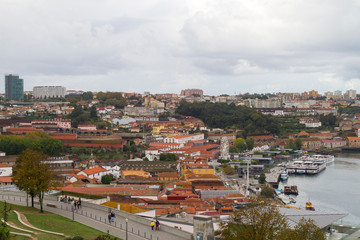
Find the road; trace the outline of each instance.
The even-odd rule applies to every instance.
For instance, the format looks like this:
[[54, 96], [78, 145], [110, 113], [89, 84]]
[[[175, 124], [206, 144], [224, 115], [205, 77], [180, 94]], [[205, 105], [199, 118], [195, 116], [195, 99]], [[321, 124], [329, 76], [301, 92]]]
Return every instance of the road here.
[[[126, 239], [126, 222], [124, 217], [116, 216], [114, 222], [110, 224], [107, 219], [108, 212], [97, 209], [95, 209], [84, 206], [80, 209], [72, 211], [70, 204], [49, 200], [44, 200], [44, 210], [50, 212], [63, 216], [76, 221], [104, 232], [123, 239]], [[182, 237], [176, 234], [171, 234], [171, 231], [166, 231], [162, 230], [158, 231], [152, 231], [150, 227], [150, 221], [143, 221], [147, 224], [128, 219], [127, 230], [128, 236], [128, 240], [142, 240], [146, 239], [155, 240], [165, 240], [169, 239], [174, 240], [179, 240], [190, 239], [190, 234], [185, 234], [186, 237]], [[5, 195], [0, 192], [0, 201], [5, 201], [19, 205], [26, 206], [26, 197]], [[39, 204], [35, 204], [35, 207], [39, 208]], [[162, 226], [162, 228], [166, 229], [167, 226]], [[172, 231], [180, 231], [175, 229]], [[29, 204], [30, 206], [30, 199]]]

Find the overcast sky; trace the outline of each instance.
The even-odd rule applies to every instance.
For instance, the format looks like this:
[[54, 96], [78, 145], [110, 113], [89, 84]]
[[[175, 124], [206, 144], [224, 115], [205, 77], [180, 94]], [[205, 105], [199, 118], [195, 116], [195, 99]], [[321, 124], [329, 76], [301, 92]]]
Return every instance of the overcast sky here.
[[[164, 93], [168, 92], [179, 93], [182, 88], [202, 88], [205, 94], [213, 95], [252, 92], [299, 92], [312, 90], [327, 91], [354, 89], [360, 92], [360, 0], [187, 0], [37, 0], [0, 0], [0, 71], [3, 75], [11, 73], [20, 75], [24, 80], [26, 90], [32, 90], [33, 86], [46, 85], [61, 85], [69, 89], [100, 91], [111, 91]], [[0, 87], [0, 91], [4, 91], [4, 75]]]

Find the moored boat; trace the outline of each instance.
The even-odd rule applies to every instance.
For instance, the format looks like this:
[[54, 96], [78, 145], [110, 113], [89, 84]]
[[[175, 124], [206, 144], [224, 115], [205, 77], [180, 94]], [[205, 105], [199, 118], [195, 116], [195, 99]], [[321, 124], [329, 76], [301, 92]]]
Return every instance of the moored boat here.
[[315, 211], [315, 209], [310, 201], [308, 202], [306, 202], [306, 206], [305, 209], [308, 210]]
[[287, 170], [283, 171], [280, 175], [280, 179], [284, 181], [288, 179], [289, 175], [288, 176], [288, 171]]
[[294, 185], [290, 187], [291, 191], [291, 194], [298, 195], [298, 190], [296, 185]]

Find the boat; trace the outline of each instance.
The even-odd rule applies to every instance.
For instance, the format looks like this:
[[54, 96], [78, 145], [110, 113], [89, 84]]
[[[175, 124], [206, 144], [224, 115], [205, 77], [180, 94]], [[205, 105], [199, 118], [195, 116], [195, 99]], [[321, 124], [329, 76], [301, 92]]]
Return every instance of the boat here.
[[283, 171], [280, 175], [280, 179], [284, 181], [288, 179], [289, 175], [288, 176], [288, 171], [287, 170]]
[[284, 194], [291, 194], [291, 190], [290, 186], [284, 186]]
[[315, 160], [324, 160], [324, 161], [326, 164], [331, 163], [335, 161], [335, 157], [331, 155], [312, 155], [311, 157]]
[[296, 185], [294, 185], [290, 187], [291, 193], [291, 194], [298, 195], [298, 190]]
[[321, 159], [302, 158], [302, 160], [298, 160], [288, 163], [286, 166], [288, 173], [305, 174], [309, 174], [311, 175], [316, 174], [326, 169], [326, 165], [325, 160]]
[[304, 209], [308, 210], [315, 211], [315, 209], [310, 201], [306, 202], [306, 208]]

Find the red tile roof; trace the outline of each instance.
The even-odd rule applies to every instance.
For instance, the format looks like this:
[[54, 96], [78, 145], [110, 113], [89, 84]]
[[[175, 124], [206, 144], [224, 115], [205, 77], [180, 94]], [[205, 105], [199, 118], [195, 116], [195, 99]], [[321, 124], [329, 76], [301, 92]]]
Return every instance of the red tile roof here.
[[107, 171], [107, 170], [99, 166], [96, 166], [96, 167], [88, 169], [81, 171], [88, 175], [92, 175], [93, 174]]

